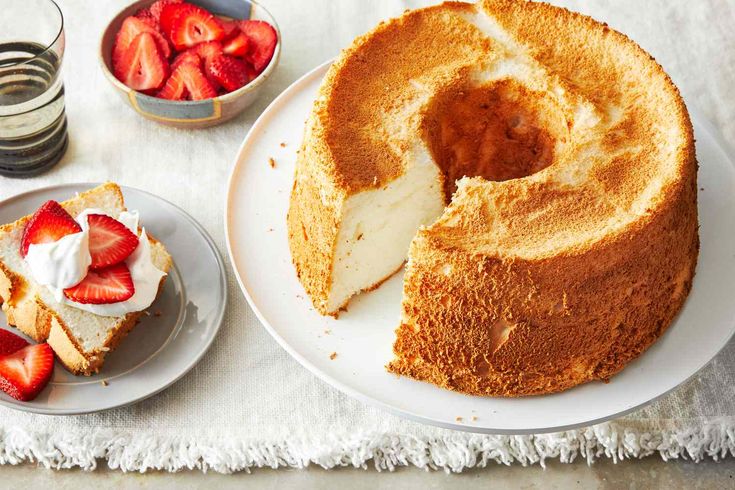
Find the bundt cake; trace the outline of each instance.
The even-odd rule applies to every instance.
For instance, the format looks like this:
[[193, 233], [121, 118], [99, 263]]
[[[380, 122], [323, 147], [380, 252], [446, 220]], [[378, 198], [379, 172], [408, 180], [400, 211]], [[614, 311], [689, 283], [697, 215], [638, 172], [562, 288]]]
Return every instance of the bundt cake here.
[[452, 2], [406, 13], [357, 38], [329, 69], [309, 118], [298, 158], [287, 221], [292, 258], [300, 280], [318, 312], [335, 316], [354, 294], [375, 287], [406, 263], [402, 311], [389, 371], [471, 395], [516, 396], [557, 392], [591, 380], [607, 380], [645, 350], [664, 332], [683, 304], [692, 283], [698, 252], [696, 165], [692, 127], [678, 90], [654, 59], [627, 37], [588, 17], [542, 3], [513, 0], [488, 0], [474, 4]]

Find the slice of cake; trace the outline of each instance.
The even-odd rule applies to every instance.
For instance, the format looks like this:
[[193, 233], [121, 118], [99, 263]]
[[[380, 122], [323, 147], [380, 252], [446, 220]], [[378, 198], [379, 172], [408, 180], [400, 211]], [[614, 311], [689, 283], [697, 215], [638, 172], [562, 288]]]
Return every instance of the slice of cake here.
[[0, 299], [9, 323], [38, 342], [48, 342], [63, 365], [72, 373], [89, 375], [99, 371], [106, 357], [130, 331], [161, 290], [172, 261], [164, 246], [138, 226], [138, 212], [127, 212], [120, 188], [116, 184], [106, 183], [61, 203], [49, 201], [41, 206], [36, 213], [0, 227]]

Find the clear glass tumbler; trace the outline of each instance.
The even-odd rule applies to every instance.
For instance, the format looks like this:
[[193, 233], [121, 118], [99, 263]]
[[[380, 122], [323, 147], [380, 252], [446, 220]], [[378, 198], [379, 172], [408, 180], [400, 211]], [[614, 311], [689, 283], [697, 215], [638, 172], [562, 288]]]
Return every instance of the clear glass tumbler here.
[[0, 175], [12, 177], [24, 177], [41, 173], [56, 164], [65, 152], [68, 142], [61, 68], [65, 45], [62, 12], [53, 0], [0, 0]]

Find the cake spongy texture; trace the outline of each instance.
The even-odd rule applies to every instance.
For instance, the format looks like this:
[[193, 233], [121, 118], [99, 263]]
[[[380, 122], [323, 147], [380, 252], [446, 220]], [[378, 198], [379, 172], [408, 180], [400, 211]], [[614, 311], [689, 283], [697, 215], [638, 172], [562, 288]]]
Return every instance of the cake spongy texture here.
[[[143, 312], [134, 312], [118, 317], [103, 317], [69, 306], [58, 303], [48, 289], [34, 281], [28, 267], [19, 252], [19, 246], [29, 215], [21, 218], [15, 222], [0, 227], [0, 299], [9, 324], [17, 327], [24, 333], [38, 342], [48, 341], [62, 364], [72, 373], [88, 375], [98, 372], [106, 357], [133, 328]], [[106, 183], [60, 203], [73, 218], [88, 208], [97, 208], [116, 218], [126, 209], [120, 187], [113, 183]], [[167, 273], [172, 263], [171, 258], [163, 245], [149, 235], [153, 265]], [[159, 287], [159, 292], [165, 280], [165, 275]]]
[[386, 189], [427, 157], [441, 170], [438, 185], [447, 190], [447, 208], [424, 222], [410, 244], [404, 284], [403, 311], [389, 371], [475, 395], [516, 396], [557, 392], [591, 380], [607, 380], [650, 346], [671, 323], [689, 294], [698, 255], [696, 163], [691, 122], [678, 90], [654, 59], [627, 37], [590, 18], [548, 4], [510, 0], [488, 0], [477, 4], [449, 3], [410, 12], [383, 24], [355, 41], [329, 69], [309, 120], [298, 161], [288, 220], [292, 256], [302, 283], [321, 314], [334, 313], [329, 301], [336, 265], [334, 252], [346, 238], [340, 235], [356, 196]]

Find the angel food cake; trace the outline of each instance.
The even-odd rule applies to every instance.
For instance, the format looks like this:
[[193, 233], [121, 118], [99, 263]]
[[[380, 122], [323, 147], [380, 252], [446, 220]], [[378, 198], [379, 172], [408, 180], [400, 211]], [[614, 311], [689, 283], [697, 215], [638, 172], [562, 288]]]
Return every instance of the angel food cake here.
[[326, 75], [309, 119], [298, 159], [287, 220], [291, 253], [300, 280], [320, 314], [336, 316], [354, 294], [377, 286], [406, 263], [401, 316], [389, 371], [474, 395], [517, 396], [557, 392], [591, 380], [607, 380], [650, 346], [669, 326], [689, 293], [698, 254], [696, 164], [691, 120], [677, 89], [654, 59], [627, 37], [590, 18], [542, 3], [508, 0], [489, 0], [475, 4], [449, 3], [410, 12], [376, 27], [345, 50]]
[[[64, 202], [48, 201], [42, 204], [34, 214], [0, 227], [0, 299], [9, 324], [14, 326], [37, 342], [47, 342], [61, 363], [72, 373], [88, 375], [99, 371], [106, 357], [133, 328], [142, 314], [158, 296], [172, 262], [164, 246], [140, 227], [138, 212], [126, 210], [120, 187], [108, 182]], [[0, 385], [5, 374], [0, 363]]]

